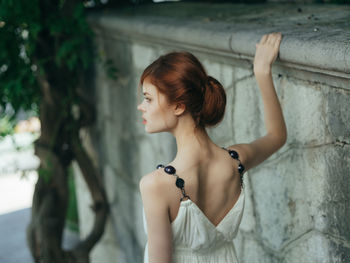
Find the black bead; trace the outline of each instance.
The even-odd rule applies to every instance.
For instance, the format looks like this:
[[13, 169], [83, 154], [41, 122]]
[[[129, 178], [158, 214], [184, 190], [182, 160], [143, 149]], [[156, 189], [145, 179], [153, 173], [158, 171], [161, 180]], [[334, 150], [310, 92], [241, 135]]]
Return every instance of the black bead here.
[[245, 168], [243, 168], [245, 167], [241, 164], [238, 165], [238, 170], [240, 174], [242, 174]]
[[229, 150], [229, 153], [232, 158], [237, 159], [239, 158], [239, 156], [237, 152], [233, 150]]
[[156, 168], [158, 168], [156, 169], [164, 168], [164, 165], [160, 164], [158, 164]]
[[166, 166], [164, 169], [165, 172], [169, 174], [175, 174], [176, 173], [176, 169], [172, 166], [168, 165], [170, 166]]
[[184, 187], [184, 183], [185, 183], [183, 179], [181, 178], [177, 178], [176, 182], [176, 186], [181, 189]]

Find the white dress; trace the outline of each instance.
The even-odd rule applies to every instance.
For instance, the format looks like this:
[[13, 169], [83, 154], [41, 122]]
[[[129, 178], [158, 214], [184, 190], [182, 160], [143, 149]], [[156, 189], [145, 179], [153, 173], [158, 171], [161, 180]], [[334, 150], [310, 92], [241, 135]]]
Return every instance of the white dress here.
[[[172, 223], [173, 245], [173, 252], [172, 257], [174, 263], [238, 263], [233, 239], [236, 237], [243, 213], [245, 201], [242, 176], [241, 179], [242, 188], [238, 199], [235, 204], [216, 227], [210, 221], [195, 203], [190, 199], [181, 201], [178, 213], [175, 219]], [[243, 173], [244, 167], [239, 161], [237, 152], [228, 150], [232, 158], [236, 159], [242, 167], [240, 171], [241, 176]], [[148, 241], [145, 246], [144, 255], [144, 263], [148, 263]], [[144, 230], [147, 236], [147, 227], [145, 213], [143, 208], [143, 222]], [[183, 194], [185, 188], [182, 186]], [[164, 167], [162, 164], [160, 167]]]
[[[239, 197], [234, 207], [230, 210], [219, 224], [215, 227], [194, 202], [189, 199], [181, 202], [177, 217], [172, 223], [173, 243], [173, 263], [234, 263], [238, 262], [234, 245], [233, 240], [236, 236], [241, 220], [243, 214], [245, 198], [243, 188]], [[144, 263], [148, 263], [148, 241], [145, 246], [144, 257]], [[144, 210], [143, 211], [143, 222], [145, 233], [147, 234], [146, 220]]]

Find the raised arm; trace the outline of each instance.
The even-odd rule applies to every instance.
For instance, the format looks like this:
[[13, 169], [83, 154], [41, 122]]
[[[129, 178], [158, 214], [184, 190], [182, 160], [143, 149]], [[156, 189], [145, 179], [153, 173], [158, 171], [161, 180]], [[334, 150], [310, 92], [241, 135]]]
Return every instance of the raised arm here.
[[287, 136], [287, 132], [281, 108], [274, 86], [271, 73], [271, 69], [272, 63], [276, 60], [278, 53], [280, 44], [282, 37], [280, 33], [274, 33], [272, 34], [264, 35], [256, 46], [256, 51], [254, 61], [254, 72], [262, 97], [264, 109], [264, 120], [267, 133], [262, 137], [257, 139], [250, 143], [233, 145], [227, 148], [236, 150], [239, 154], [241, 160], [245, 167], [245, 171], [256, 166], [265, 160], [285, 144]]

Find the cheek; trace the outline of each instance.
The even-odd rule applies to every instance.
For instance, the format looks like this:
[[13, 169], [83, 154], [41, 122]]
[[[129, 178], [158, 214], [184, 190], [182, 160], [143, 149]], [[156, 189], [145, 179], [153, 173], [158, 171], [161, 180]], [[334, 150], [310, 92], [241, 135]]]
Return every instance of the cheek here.
[[166, 110], [156, 107], [155, 108], [149, 107], [148, 115], [149, 117], [150, 123], [151, 123], [159, 128], [167, 128], [172, 127], [175, 123], [177, 119], [175, 117], [172, 113]]

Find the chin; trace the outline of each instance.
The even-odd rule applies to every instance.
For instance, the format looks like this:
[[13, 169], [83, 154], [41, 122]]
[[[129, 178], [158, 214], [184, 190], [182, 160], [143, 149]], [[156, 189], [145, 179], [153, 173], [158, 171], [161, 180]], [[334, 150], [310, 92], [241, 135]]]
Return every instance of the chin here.
[[166, 132], [168, 130], [164, 129], [161, 129], [157, 128], [159, 129], [153, 128], [153, 129], [149, 127], [146, 126], [145, 129], [146, 132], [151, 134], [154, 133]]

